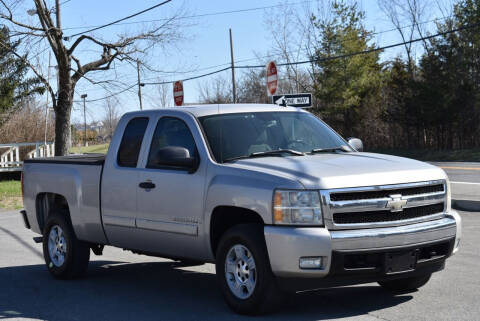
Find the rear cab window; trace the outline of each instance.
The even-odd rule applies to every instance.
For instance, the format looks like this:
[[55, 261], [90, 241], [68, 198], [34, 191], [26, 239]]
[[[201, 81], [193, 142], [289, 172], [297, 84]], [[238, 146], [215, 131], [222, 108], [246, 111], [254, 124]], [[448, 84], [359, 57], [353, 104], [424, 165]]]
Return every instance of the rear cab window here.
[[117, 158], [117, 162], [118, 166], [123, 167], [129, 167], [133, 168], [137, 167], [137, 164], [142, 143], [148, 124], [150, 118], [144, 117], [138, 117], [130, 120], [127, 125], [124, 131], [121, 143], [118, 151]]

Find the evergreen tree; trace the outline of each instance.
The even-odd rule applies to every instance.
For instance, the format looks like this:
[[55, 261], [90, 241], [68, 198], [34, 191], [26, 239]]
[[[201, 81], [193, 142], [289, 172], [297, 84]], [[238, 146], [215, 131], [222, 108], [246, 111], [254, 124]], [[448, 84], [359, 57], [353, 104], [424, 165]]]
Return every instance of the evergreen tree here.
[[12, 53], [19, 45], [21, 41], [11, 41], [10, 36], [9, 29], [3, 26], [0, 30], [0, 109], [0, 113], [11, 111], [15, 107], [17, 102], [26, 97], [34, 93], [43, 93], [43, 88], [37, 78], [33, 78], [27, 77], [28, 67], [25, 62], [25, 58], [19, 58]]
[[[312, 19], [314, 24], [321, 36], [321, 40], [316, 49], [314, 58], [319, 71], [316, 76], [314, 94], [318, 100], [319, 112], [330, 122], [346, 136], [353, 136], [358, 133], [358, 126], [365, 115], [374, 111], [375, 104], [379, 91], [381, 79], [381, 66], [379, 62], [379, 51], [360, 55], [351, 55], [358, 52], [374, 49], [376, 45], [370, 44], [372, 35], [365, 27], [363, 23], [365, 17], [364, 13], [358, 9], [356, 4], [350, 5], [343, 2], [333, 2], [333, 17], [327, 21], [323, 21], [313, 16]], [[345, 56], [340, 59], [330, 59], [337, 56]]]
[[467, 28], [454, 33], [449, 33], [430, 41], [430, 47], [427, 52], [422, 58], [420, 63], [423, 85], [419, 94], [418, 100], [421, 107], [424, 111], [425, 126], [430, 133], [430, 146], [441, 149], [462, 148], [480, 146], [478, 136], [480, 132], [480, 36], [478, 24], [480, 24], [480, 0], [462, 0], [454, 6], [454, 17], [438, 25], [438, 31], [442, 32], [454, 29], [478, 25], [474, 28]]

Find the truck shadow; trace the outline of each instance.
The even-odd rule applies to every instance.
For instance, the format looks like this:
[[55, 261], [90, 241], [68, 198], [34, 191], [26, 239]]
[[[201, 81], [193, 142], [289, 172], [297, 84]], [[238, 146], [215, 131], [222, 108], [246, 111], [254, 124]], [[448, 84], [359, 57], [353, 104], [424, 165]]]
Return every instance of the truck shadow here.
[[[35, 265], [0, 268], [0, 318], [29, 318], [49, 320], [183, 320], [240, 320], [249, 318], [233, 314], [224, 303], [216, 284], [215, 274], [182, 269], [174, 262], [128, 263], [108, 261], [95, 261], [90, 264], [88, 275], [83, 279], [63, 281], [53, 279], [46, 270], [45, 265]], [[394, 296], [384, 291], [379, 286], [368, 286], [338, 288], [292, 295], [282, 309], [274, 314], [260, 317], [265, 320], [307, 320], [330, 319], [358, 316], [397, 305], [410, 300], [411, 295]]]

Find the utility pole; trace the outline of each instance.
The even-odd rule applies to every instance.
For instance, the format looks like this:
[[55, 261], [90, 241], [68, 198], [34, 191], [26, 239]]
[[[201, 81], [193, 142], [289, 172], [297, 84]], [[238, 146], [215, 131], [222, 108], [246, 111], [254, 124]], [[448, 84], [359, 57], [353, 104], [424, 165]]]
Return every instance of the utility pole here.
[[140, 110], [143, 110], [142, 97], [141, 87], [142, 87], [146, 84], [142, 83], [141, 84], [140, 73], [140, 61], [141, 60], [137, 59], [137, 68], [138, 86], [138, 94], [140, 106]]
[[[47, 91], [46, 102], [45, 121], [45, 127], [44, 140], [45, 150], [47, 147], [47, 137], [48, 119], [49, 101], [49, 94]], [[49, 84], [50, 80], [50, 76], [51, 60], [51, 51], [49, 51], [49, 59], [47, 75], [47, 81]]]
[[61, 21], [60, 4], [60, 0], [56, 0], [56, 21], [57, 27], [60, 31], [61, 29]]
[[233, 45], [232, 30], [231, 28], [229, 29], [230, 41], [231, 60], [232, 79], [232, 89], [233, 99], [233, 103], [236, 103], [237, 99], [236, 98], [236, 91], [235, 72], [234, 60]]
[[87, 146], [87, 133], [86, 116], [86, 100], [87, 94], [84, 94], [80, 96], [83, 100], [84, 110], [84, 146]]

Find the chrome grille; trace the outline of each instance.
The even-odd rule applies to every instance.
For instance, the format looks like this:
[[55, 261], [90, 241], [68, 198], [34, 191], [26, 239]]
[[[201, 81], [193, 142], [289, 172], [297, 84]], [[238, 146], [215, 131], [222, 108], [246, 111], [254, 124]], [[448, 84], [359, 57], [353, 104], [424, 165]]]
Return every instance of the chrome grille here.
[[444, 184], [435, 184], [437, 185], [397, 189], [377, 191], [357, 192], [336, 193], [330, 194], [330, 201], [336, 201], [355, 200], [368, 199], [385, 198], [393, 194], [400, 194], [404, 196], [423, 194], [427, 194], [439, 192], [444, 192]]
[[333, 222], [336, 224], [356, 224], [361, 223], [384, 222], [389, 222], [405, 220], [417, 218], [439, 213], [443, 211], [444, 207], [443, 202], [438, 204], [428, 205], [424, 206], [408, 208], [402, 211], [393, 213], [390, 211], [378, 211], [358, 212], [336, 213], [333, 214]]
[[350, 229], [367, 228], [402, 225], [436, 219], [444, 216], [447, 200], [446, 181], [434, 181], [403, 184], [340, 189], [326, 190], [321, 191], [325, 224], [328, 229]]

